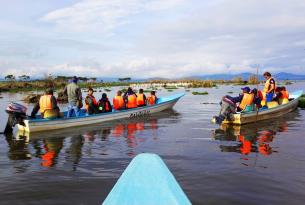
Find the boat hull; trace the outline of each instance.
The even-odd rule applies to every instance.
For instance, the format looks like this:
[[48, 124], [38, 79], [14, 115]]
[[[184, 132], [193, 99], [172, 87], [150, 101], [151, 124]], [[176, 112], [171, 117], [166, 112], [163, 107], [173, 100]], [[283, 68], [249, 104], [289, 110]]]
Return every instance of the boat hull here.
[[294, 98], [290, 102], [286, 104], [280, 105], [276, 107], [257, 112], [255, 111], [247, 113], [244, 113], [234, 114], [234, 120], [225, 120], [221, 123], [223, 124], [233, 124], [238, 125], [252, 123], [258, 121], [266, 120], [279, 117], [284, 115], [296, 109], [298, 105], [298, 101], [300, 96], [302, 95], [302, 91], [297, 91], [293, 93], [290, 95]]
[[65, 118], [52, 120], [43, 119], [35, 120], [24, 120], [25, 126], [18, 124], [18, 128], [20, 131], [35, 132], [50, 130], [54, 130], [67, 128], [87, 125], [94, 124], [115, 120], [127, 118], [131, 118], [132, 119], [142, 117], [168, 109], [171, 109], [176, 103], [183, 95], [179, 95], [171, 98], [166, 98], [162, 102], [155, 105], [150, 106], [140, 107], [128, 110], [115, 111], [110, 113], [105, 113], [86, 116], [78, 117]]

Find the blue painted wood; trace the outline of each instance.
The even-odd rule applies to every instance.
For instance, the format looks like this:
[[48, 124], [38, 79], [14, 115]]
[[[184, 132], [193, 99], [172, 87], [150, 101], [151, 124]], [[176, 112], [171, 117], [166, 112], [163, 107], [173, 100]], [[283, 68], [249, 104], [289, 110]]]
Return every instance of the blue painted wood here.
[[191, 203], [177, 182], [174, 177], [160, 157], [158, 155], [146, 153], [137, 155], [131, 162], [121, 176], [103, 203], [103, 205], [191, 205]]

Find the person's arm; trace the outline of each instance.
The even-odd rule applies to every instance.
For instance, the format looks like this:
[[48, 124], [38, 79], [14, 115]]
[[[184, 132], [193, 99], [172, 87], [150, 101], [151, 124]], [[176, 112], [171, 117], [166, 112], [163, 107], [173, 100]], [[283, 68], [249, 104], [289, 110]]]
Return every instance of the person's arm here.
[[146, 96], [147, 95], [143, 94], [143, 98], [145, 106], [147, 104], [146, 100]]
[[40, 108], [39, 103], [38, 101], [34, 106], [32, 111], [31, 114], [31, 118], [35, 118], [35, 116], [38, 112]]
[[54, 109], [58, 108], [57, 101], [55, 97], [56, 96], [53, 96], [51, 97], [52, 109]]
[[82, 96], [81, 89], [78, 87], [76, 91], [78, 100], [82, 100]]
[[269, 82], [270, 86], [268, 91], [266, 92], [269, 93], [273, 90], [275, 89], [275, 83], [274, 79], [271, 79]]

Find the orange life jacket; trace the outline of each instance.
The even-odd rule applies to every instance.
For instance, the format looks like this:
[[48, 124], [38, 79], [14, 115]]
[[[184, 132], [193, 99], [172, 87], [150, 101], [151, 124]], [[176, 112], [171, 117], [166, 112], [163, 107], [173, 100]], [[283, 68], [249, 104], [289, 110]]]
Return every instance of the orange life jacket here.
[[289, 99], [289, 95], [288, 91], [281, 91], [282, 94], [281, 98], [284, 99]]
[[[97, 105], [97, 102], [94, 96], [88, 95], [86, 96], [91, 99], [94, 105]], [[85, 108], [88, 112], [89, 108], [89, 105], [85, 99]]]
[[115, 96], [113, 100], [113, 105], [115, 110], [118, 110], [123, 108], [124, 106], [124, 100], [122, 96]]
[[51, 102], [52, 95], [44, 95], [42, 96], [41, 96], [39, 101], [40, 113], [42, 113], [42, 114], [47, 110], [52, 110], [53, 106], [52, 105], [52, 100]]
[[137, 95], [137, 104], [138, 106], [142, 106], [145, 105], [144, 96], [144, 95], [145, 94], [141, 93]]
[[152, 95], [150, 95], [147, 99], [147, 101], [149, 105], [153, 105], [156, 104], [156, 96]]
[[249, 94], [248, 93], [244, 93], [242, 100], [239, 106], [241, 109], [246, 109], [244, 108], [248, 105], [251, 105], [252, 104], [254, 99], [254, 95], [253, 93]]
[[128, 95], [128, 99], [127, 97], [128, 101], [127, 104], [127, 108], [136, 108], [137, 106], [137, 98], [135, 94], [131, 94], [133, 95]]

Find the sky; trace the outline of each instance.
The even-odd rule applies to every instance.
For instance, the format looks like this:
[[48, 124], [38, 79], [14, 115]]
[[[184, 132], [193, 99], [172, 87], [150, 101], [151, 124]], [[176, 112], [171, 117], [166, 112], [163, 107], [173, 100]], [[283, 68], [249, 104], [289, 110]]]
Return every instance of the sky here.
[[176, 78], [189, 76], [226, 73], [256, 72], [256, 67], [259, 66], [259, 72], [269, 71], [273, 73], [288, 72], [299, 74], [305, 74], [305, 4], [304, 0], [189, 0], [47, 0], [0, 0], [0, 76], [11, 74], [18, 76], [24, 74], [32, 76], [59, 75], [72, 75], [92, 77], [118, 77], [149, 78], [153, 77]]

